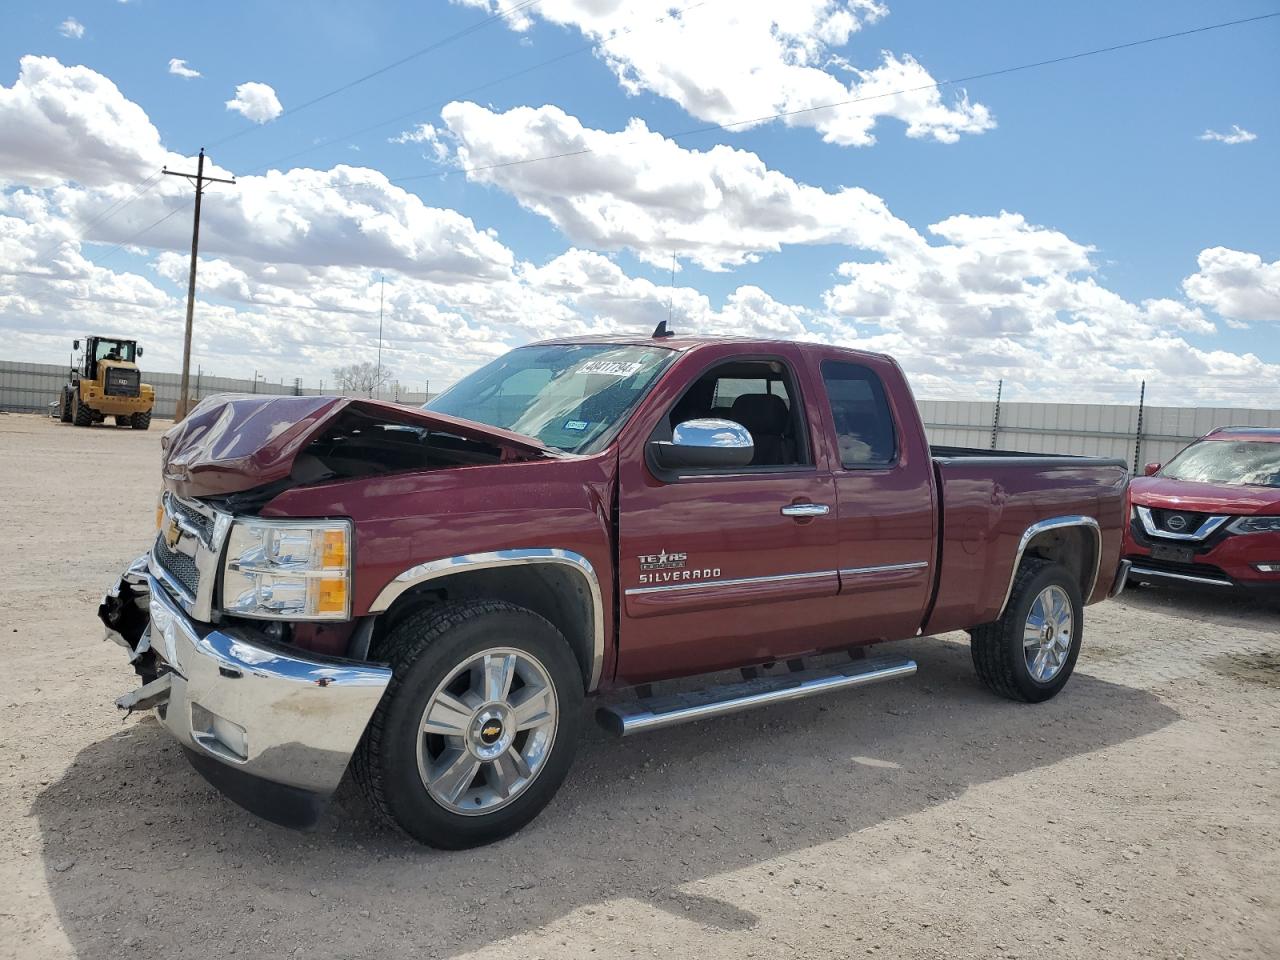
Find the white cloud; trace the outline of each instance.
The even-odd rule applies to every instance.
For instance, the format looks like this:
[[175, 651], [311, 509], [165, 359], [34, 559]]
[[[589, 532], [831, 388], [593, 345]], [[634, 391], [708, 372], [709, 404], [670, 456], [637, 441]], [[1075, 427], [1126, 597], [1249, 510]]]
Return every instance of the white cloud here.
[[[576, 243], [612, 250], [630, 248], [649, 263], [668, 264], [673, 252], [714, 270], [756, 261], [761, 254], [791, 244], [841, 243], [879, 250], [918, 239], [909, 226], [892, 215], [880, 198], [858, 187], [829, 191], [799, 183], [766, 167], [756, 154], [722, 145], [703, 151], [685, 149], [633, 119], [622, 132], [612, 133], [587, 128], [555, 106], [515, 108], [501, 115], [472, 103], [446, 105], [442, 117], [456, 143], [456, 159], [472, 181], [494, 184], [509, 192], [524, 206], [550, 219]], [[530, 163], [519, 162], [527, 157], [565, 155], [563, 159]]]
[[[815, 128], [826, 141], [844, 145], [867, 145], [875, 142], [873, 130], [882, 116], [906, 123], [908, 135], [953, 143], [963, 133], [980, 133], [996, 126], [988, 107], [970, 102], [963, 92], [949, 100], [938, 90], [931, 74], [911, 56], [882, 52], [878, 64], [859, 67], [838, 53], [858, 31], [888, 15], [887, 7], [877, 0], [790, 0], [786, 3], [741, 2], [700, 4], [672, 16], [670, 0], [642, 0], [626, 4], [596, 0], [545, 0], [504, 21], [515, 30], [527, 29], [534, 15], [556, 24], [572, 27], [597, 44], [597, 51], [629, 94], [652, 93], [672, 100], [701, 120], [746, 129], [777, 113], [788, 113], [782, 123]], [[502, 0], [457, 0], [497, 13]], [[834, 67], [849, 79], [838, 78], [828, 67]], [[837, 102], [845, 105], [823, 109], [813, 108]]]
[[241, 114], [255, 123], [262, 124], [274, 119], [283, 112], [283, 108], [273, 88], [268, 84], [257, 82], [247, 82], [237, 85], [234, 98], [225, 103], [227, 109]]
[[58, 31], [62, 36], [72, 39], [79, 39], [83, 37], [85, 33], [85, 27], [73, 17], [69, 17], [59, 24]]
[[177, 58], [170, 58], [168, 65], [168, 73], [184, 78], [196, 78], [201, 76], [200, 72], [188, 66], [187, 62], [183, 59]]
[[1252, 322], [1280, 322], [1280, 259], [1267, 264], [1256, 254], [1233, 250], [1223, 247], [1214, 247], [1202, 251], [1198, 258], [1199, 271], [1183, 280], [1183, 290], [1189, 298], [1216, 311], [1234, 325]]
[[1256, 134], [1233, 124], [1231, 130], [1226, 134], [1207, 129], [1197, 138], [1203, 141], [1215, 141], [1233, 145], [1257, 140]]
[[38, 185], [52, 185], [66, 180], [93, 185], [108, 185], [122, 180], [135, 182], [160, 165], [165, 155], [158, 133], [140, 106], [125, 98], [111, 80], [84, 66], [65, 66], [53, 57], [23, 56], [20, 61], [19, 74], [12, 87], [0, 87], [0, 178]]
[[[502, 114], [463, 104], [446, 113], [460, 125], [412, 131], [407, 142], [494, 157], [552, 144], [588, 144], [603, 156], [503, 168], [488, 177], [583, 241], [632, 249], [665, 268], [669, 237], [688, 243], [687, 258], [715, 267], [745, 263], [787, 244], [840, 244], [847, 252], [836, 282], [806, 305], [787, 303], [748, 281], [713, 299], [683, 280], [675, 286], [628, 272], [607, 254], [575, 247], [537, 263], [521, 261], [498, 237], [455, 210], [430, 206], [373, 170], [356, 166], [276, 171], [210, 189], [204, 207], [194, 356], [206, 373], [247, 376], [255, 364], [273, 380], [303, 376], [312, 387], [337, 363], [372, 357], [376, 349], [378, 274], [388, 275], [384, 360], [407, 383], [442, 385], [511, 346], [547, 336], [650, 328], [670, 312], [679, 331], [817, 339], [895, 354], [923, 395], [973, 397], [976, 382], [1006, 378], [1006, 395], [1040, 399], [1132, 399], [1141, 378], [1149, 380], [1158, 402], [1252, 403], [1260, 391], [1280, 391], [1280, 365], [1203, 344], [1219, 318], [1230, 324], [1275, 317], [1278, 268], [1253, 254], [1216, 248], [1202, 252], [1198, 273], [1184, 284], [1186, 296], [1130, 302], [1101, 284], [1088, 244], [1012, 213], [954, 215], [919, 233], [866, 190], [816, 188], [769, 169], [755, 154], [733, 149], [687, 150], [635, 124], [619, 134], [591, 130], [552, 108]], [[85, 246], [80, 233], [110, 202], [129, 197], [140, 176], [194, 162], [165, 150], [145, 113], [93, 70], [27, 57], [17, 81], [0, 98], [0, 328], [12, 356], [60, 362], [87, 315], [110, 315], [139, 333], [152, 369], [176, 369], [180, 345], [173, 319], [182, 315], [189, 236], [189, 190], [175, 178], [162, 178], [120, 212], [90, 227], [94, 244], [123, 241], [170, 210], [181, 212], [139, 240], [156, 253], [145, 266], [125, 269], [125, 254], [94, 266], [104, 247]]]
[[432, 124], [424, 122], [389, 139], [388, 142], [396, 144], [422, 144], [426, 150], [430, 150], [430, 155], [437, 161], [442, 162], [447, 159], [449, 152], [449, 146], [441, 140], [440, 133]]

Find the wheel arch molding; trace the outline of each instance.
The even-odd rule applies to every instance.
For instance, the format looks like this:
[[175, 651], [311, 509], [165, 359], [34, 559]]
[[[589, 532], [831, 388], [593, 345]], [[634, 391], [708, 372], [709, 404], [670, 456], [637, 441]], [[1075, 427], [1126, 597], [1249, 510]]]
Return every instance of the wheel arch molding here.
[[428, 600], [432, 594], [445, 594], [451, 599], [480, 598], [503, 599], [532, 610], [551, 622], [568, 640], [581, 666], [585, 692], [593, 692], [600, 684], [604, 663], [605, 641], [605, 611], [599, 579], [593, 566], [583, 555], [567, 549], [546, 547], [512, 549], [460, 555], [424, 562], [404, 570], [382, 588], [367, 611], [391, 622], [399, 612]]
[[1078, 574], [1083, 604], [1088, 604], [1095, 590], [1099, 574], [1102, 554], [1102, 535], [1100, 525], [1095, 518], [1082, 515], [1066, 515], [1042, 520], [1032, 524], [1023, 534], [1016, 551], [1008, 585], [996, 619], [1004, 614], [1010, 601], [1016, 579], [1025, 557], [1034, 556], [1061, 562]]

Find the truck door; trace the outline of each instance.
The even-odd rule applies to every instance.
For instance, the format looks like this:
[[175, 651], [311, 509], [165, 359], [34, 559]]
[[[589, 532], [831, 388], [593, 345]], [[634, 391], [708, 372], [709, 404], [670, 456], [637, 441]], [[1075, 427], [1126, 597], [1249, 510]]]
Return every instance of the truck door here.
[[[838, 596], [835, 484], [825, 457], [818, 458], [811, 425], [820, 411], [820, 386], [811, 380], [794, 349], [772, 346], [768, 355], [732, 353], [729, 348], [703, 350], [681, 361], [671, 374], [690, 386], [673, 399], [653, 404], [638, 421], [620, 456], [618, 562], [620, 605], [618, 677], [625, 682], [637, 682], [798, 655], [822, 647]], [[731, 470], [683, 470], [676, 476], [661, 471], [645, 453], [648, 441], [668, 439], [675, 424], [708, 416], [734, 420], [751, 431], [756, 449], [750, 466]]]
[[931, 459], [915, 404], [896, 365], [876, 357], [859, 357], [857, 361], [837, 356], [821, 358], [819, 371], [826, 399], [824, 414], [830, 418], [836, 449], [832, 454], [834, 482], [837, 494], [838, 564], [840, 572], [839, 617], [848, 625], [850, 640], [899, 639], [915, 635], [922, 622], [932, 583], [937, 517]]

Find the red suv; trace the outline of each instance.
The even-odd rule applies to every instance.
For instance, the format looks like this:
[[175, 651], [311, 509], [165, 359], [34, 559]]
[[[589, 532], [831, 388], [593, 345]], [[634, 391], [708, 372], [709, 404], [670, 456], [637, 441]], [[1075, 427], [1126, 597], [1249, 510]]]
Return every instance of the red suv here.
[[1125, 536], [1124, 557], [1131, 564], [1130, 581], [1172, 584], [1187, 582], [1219, 587], [1240, 587], [1263, 591], [1280, 599], [1280, 428], [1220, 427], [1186, 447], [1167, 464], [1147, 464], [1144, 477], [1135, 479], [1129, 487], [1130, 519]]

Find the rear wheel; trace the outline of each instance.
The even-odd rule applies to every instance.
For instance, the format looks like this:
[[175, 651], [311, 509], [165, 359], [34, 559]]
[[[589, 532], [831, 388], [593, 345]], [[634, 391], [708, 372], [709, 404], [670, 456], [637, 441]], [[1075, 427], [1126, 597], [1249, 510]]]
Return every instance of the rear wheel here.
[[73, 394], [72, 407], [72, 417], [73, 421], [76, 426], [91, 426], [93, 422], [93, 413], [91, 409], [81, 402], [78, 391]]
[[970, 630], [972, 659], [978, 676], [989, 689], [1007, 698], [1029, 702], [1040, 702], [1054, 697], [1069, 680], [1079, 653], [1083, 631], [1083, 606], [1079, 584], [1069, 570], [1061, 564], [1038, 559], [1025, 560], [1016, 577], [1004, 615], [996, 622]]
[[130, 415], [116, 415], [114, 419], [116, 426], [126, 426], [131, 425], [132, 419]]
[[133, 430], [148, 430], [151, 422], [152, 411], [147, 411], [133, 414], [128, 420]]
[[71, 402], [71, 393], [70, 389], [64, 387], [61, 394], [60, 421], [64, 423], [68, 423], [72, 422]]
[[550, 801], [569, 770], [581, 731], [583, 683], [577, 660], [562, 634], [542, 617], [506, 602], [484, 600], [444, 604], [416, 614], [393, 629], [373, 654], [391, 663], [394, 675], [353, 760], [353, 774], [373, 806], [385, 818], [425, 845], [454, 849], [476, 846], [506, 837], [533, 819]]

